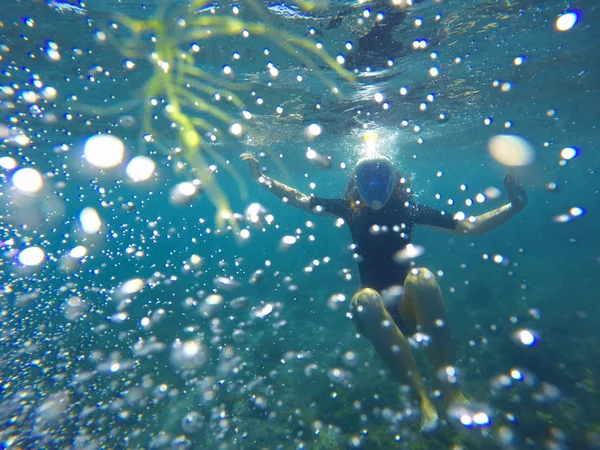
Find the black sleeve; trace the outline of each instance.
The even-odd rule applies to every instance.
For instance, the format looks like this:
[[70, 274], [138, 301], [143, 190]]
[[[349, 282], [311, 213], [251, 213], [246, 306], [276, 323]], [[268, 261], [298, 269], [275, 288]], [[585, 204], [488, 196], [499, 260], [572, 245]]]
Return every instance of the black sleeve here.
[[452, 215], [444, 213], [434, 208], [425, 205], [417, 204], [413, 204], [411, 207], [411, 214], [414, 224], [426, 225], [443, 228], [451, 230], [455, 230], [459, 221], [452, 216]]
[[316, 213], [324, 213], [328, 214], [348, 220], [350, 213], [350, 204], [348, 200], [340, 199], [326, 199], [314, 197], [310, 197], [310, 210]]

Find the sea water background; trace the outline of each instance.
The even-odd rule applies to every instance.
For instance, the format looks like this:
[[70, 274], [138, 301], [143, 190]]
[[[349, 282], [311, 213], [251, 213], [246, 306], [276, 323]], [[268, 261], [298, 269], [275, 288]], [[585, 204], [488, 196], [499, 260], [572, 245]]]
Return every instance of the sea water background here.
[[[140, 128], [123, 126], [141, 113], [133, 108], [120, 114], [93, 114], [78, 105], [109, 105], [130, 98], [148, 77], [150, 67], [141, 62], [129, 72], [116, 48], [98, 39], [97, 30], [109, 30], [114, 11], [147, 19], [159, 5], [104, 1], [86, 5], [85, 14], [37, 1], [3, 1], [1, 37], [3, 86], [13, 86], [16, 95], [2, 97], [2, 124], [17, 127], [31, 139], [31, 146], [19, 147], [9, 140], [2, 143], [2, 154], [44, 174], [44, 190], [35, 197], [15, 197], [9, 170], [3, 173], [2, 243], [1, 414], [3, 445], [33, 448], [169, 448], [419, 448], [445, 448], [460, 443], [468, 448], [597, 448], [598, 442], [597, 298], [599, 253], [597, 239], [598, 42], [596, 2], [425, 2], [410, 10], [394, 36], [406, 46], [391, 67], [374, 67], [366, 74], [367, 56], [356, 84], [340, 83], [344, 96], [333, 98], [315, 76], [275, 49], [264, 57], [264, 41], [209, 48], [203, 66], [216, 72], [226, 63], [265, 100], [262, 106], [247, 98], [259, 139], [215, 146], [248, 181], [248, 197], [241, 200], [233, 181], [221, 167], [216, 178], [240, 214], [256, 201], [272, 214], [275, 222], [262, 228], [246, 223], [251, 237], [240, 245], [230, 232], [214, 233], [214, 208], [204, 196], [183, 207], [170, 203], [171, 187], [191, 177], [157, 152], [156, 177], [138, 185], [128, 181], [122, 166], [102, 172], [88, 166], [81, 156], [86, 138], [107, 131], [125, 140], [128, 158], [145, 151], [139, 144]], [[342, 196], [352, 163], [360, 156], [362, 125], [380, 134], [380, 148], [412, 179], [418, 201], [447, 211], [477, 214], [504, 203], [505, 196], [466, 208], [465, 202], [492, 185], [502, 190], [503, 168], [487, 154], [487, 141], [496, 134], [515, 133], [527, 138], [537, 150], [536, 162], [517, 171], [531, 198], [526, 210], [501, 228], [478, 238], [459, 238], [420, 229], [412, 237], [426, 251], [415, 263], [435, 271], [446, 301], [466, 394], [492, 415], [493, 427], [473, 430], [449, 422], [432, 436], [420, 436], [418, 413], [364, 339], [358, 339], [346, 312], [358, 282], [347, 230], [330, 220], [291, 209], [251, 182], [237, 155], [243, 151], [270, 153], [262, 162], [271, 175], [305, 192], [325, 197]], [[270, 18], [303, 36], [313, 26], [331, 54], [346, 53], [344, 43], [359, 36], [355, 22], [365, 9], [391, 11], [383, 6], [332, 5], [329, 14], [344, 12], [342, 28], [326, 29], [324, 20]], [[19, 95], [33, 88], [34, 75], [58, 91], [57, 99], [33, 110]], [[87, 206], [97, 209], [104, 226], [97, 236], [82, 236], [77, 217]], [[47, 260], [38, 267], [21, 267], [16, 260], [19, 250], [33, 245], [44, 248]], [[577, 11], [580, 21], [567, 33], [555, 30], [556, 17], [567, 11]], [[332, 158], [332, 167], [326, 170], [305, 158], [307, 145]], [[88, 257], [67, 267], [64, 255], [76, 245], [87, 245]], [[414, 349], [432, 392], [439, 386], [420, 349]], [[531, 330], [539, 338], [532, 347], [513, 339], [519, 329]], [[139, 277], [144, 287], [134, 295], [123, 295], [119, 286]], [[62, 56], [59, 62], [46, 57], [49, 40], [58, 44]], [[304, 131], [312, 122], [321, 125], [323, 134], [310, 140]], [[578, 147], [578, 157], [567, 162], [560, 157], [563, 147]], [[565, 222], [555, 220], [576, 206], [586, 213]], [[240, 286], [214, 284], [218, 276], [234, 277]], [[271, 81], [266, 64], [273, 59], [281, 74]], [[176, 340], [191, 343], [192, 357], [177, 348]], [[426, 50], [412, 50], [414, 40], [427, 39]], [[283, 236], [299, 236], [296, 243], [284, 249]], [[390, 109], [375, 101], [375, 93], [383, 93]], [[260, 283], [249, 282], [258, 269], [265, 272]], [[188, 263], [193, 254], [203, 258], [202, 266]], [[240, 63], [232, 64], [231, 51], [241, 52]], [[344, 294], [346, 302], [331, 301], [334, 294]], [[430, 67], [440, 68], [439, 77], [430, 77]], [[280, 157], [288, 173], [272, 162]], [[223, 298], [206, 299], [215, 290]], [[498, 86], [512, 84], [506, 93]], [[149, 316], [151, 326], [140, 325]]]

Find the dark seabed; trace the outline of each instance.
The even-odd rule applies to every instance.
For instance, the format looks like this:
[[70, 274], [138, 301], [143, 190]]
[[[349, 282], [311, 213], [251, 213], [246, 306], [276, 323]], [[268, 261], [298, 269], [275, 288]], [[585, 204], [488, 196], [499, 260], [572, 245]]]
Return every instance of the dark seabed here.
[[[0, 448], [63, 449], [587, 449], [600, 448], [600, 361], [598, 349], [600, 272], [598, 152], [600, 109], [600, 4], [595, 0], [452, 0], [273, 3], [245, 0], [235, 2], [99, 0], [0, 0], [0, 369]], [[483, 236], [461, 237], [417, 227], [411, 241], [425, 251], [413, 263], [435, 273], [446, 302], [457, 357], [456, 376], [470, 402], [460, 413], [446, 407], [440, 390], [449, 377], [434, 373], [417, 338], [412, 348], [442, 421], [433, 433], [420, 433], [420, 406], [381, 361], [368, 340], [358, 335], [350, 317], [350, 300], [360, 285], [349, 229], [334, 218], [313, 215], [286, 205], [252, 180], [240, 153], [256, 154], [266, 174], [311, 195], [339, 199], [365, 146], [363, 135], [376, 132], [378, 147], [411, 181], [417, 201], [453, 214], [479, 215], [508, 202], [502, 181], [507, 165], [514, 165], [530, 199], [523, 213]], [[488, 150], [491, 138], [518, 135], [504, 140], [499, 153]]]

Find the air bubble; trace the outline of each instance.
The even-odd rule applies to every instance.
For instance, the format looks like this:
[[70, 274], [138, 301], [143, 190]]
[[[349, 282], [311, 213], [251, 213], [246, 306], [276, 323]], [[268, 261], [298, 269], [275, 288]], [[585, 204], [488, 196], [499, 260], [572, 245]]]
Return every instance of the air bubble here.
[[20, 191], [24, 193], [32, 194], [40, 191], [43, 185], [43, 180], [41, 174], [36, 170], [32, 168], [21, 168], [14, 172], [12, 178], [12, 182], [15, 187]]
[[574, 26], [578, 23], [579, 17], [576, 12], [569, 12], [564, 14], [563, 14], [557, 18], [555, 25], [556, 29], [561, 32], [570, 30]]
[[533, 146], [526, 140], [520, 136], [512, 135], [498, 135], [489, 140], [488, 147], [489, 151], [493, 158], [500, 163], [507, 166], [523, 166], [530, 165], [535, 159], [535, 152]]
[[17, 259], [20, 264], [24, 266], [37, 266], [43, 263], [45, 259], [46, 255], [43, 249], [39, 247], [29, 247], [19, 252]]
[[156, 166], [155, 162], [150, 158], [146, 156], [136, 156], [130, 160], [126, 167], [125, 171], [128, 177], [134, 182], [138, 182], [145, 181], [151, 178], [154, 173]]
[[125, 149], [123, 142], [118, 138], [112, 135], [96, 135], [89, 138], [86, 142], [84, 148], [84, 156], [90, 165], [102, 169], [114, 167], [121, 163], [124, 155]]
[[175, 370], [185, 375], [189, 372], [194, 372], [208, 361], [208, 355], [207, 350], [199, 340], [195, 339], [184, 341], [177, 339], [173, 343], [171, 348], [170, 361]]

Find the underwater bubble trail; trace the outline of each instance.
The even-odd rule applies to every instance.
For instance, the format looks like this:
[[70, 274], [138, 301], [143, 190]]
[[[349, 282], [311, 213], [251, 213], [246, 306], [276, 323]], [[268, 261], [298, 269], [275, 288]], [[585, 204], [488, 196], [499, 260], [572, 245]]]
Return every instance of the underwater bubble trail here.
[[[550, 2], [535, 9], [520, 9], [523, 3], [459, 5], [448, 2], [393, 2], [392, 6], [359, 5], [318, 9], [319, 1], [254, 9], [248, 2], [227, 6], [194, 0], [191, 6], [168, 4], [162, 16], [147, 16], [151, 3], [133, 20], [101, 12], [102, 5], [78, 2], [19, 2], [0, 18], [0, 121], [0, 294], [2, 387], [0, 440], [4, 445], [37, 448], [193, 448], [200, 445], [215, 448], [385, 448], [456, 444], [466, 432], [476, 448], [518, 448], [521, 444], [559, 448], [597, 447], [599, 438], [588, 418], [595, 417], [596, 366], [593, 361], [594, 340], [584, 333], [594, 322], [594, 266], [599, 258], [587, 229], [595, 217], [594, 202], [586, 195], [595, 178], [593, 139], [571, 125], [589, 122], [589, 115], [573, 116], [565, 97], [579, 104], [595, 69], [589, 57], [591, 11], [566, 10]], [[301, 216], [274, 203], [259, 187], [238, 188], [245, 176], [236, 157], [242, 145], [259, 151], [261, 170], [277, 179], [284, 162], [293, 183], [317, 196], [339, 194], [356, 158], [361, 134], [374, 130], [381, 136], [376, 145], [390, 153], [406, 172], [415, 172], [415, 195], [464, 220], [504, 199], [499, 164], [520, 166], [533, 206], [500, 234], [479, 240], [428, 237], [396, 255], [397, 262], [431, 266], [448, 301], [450, 319], [434, 325], [454, 329], [459, 361], [436, 372], [424, 365], [427, 388], [440, 413], [451, 412], [449, 420], [433, 438], [419, 434], [419, 406], [411, 404], [409, 391], [393, 380], [365, 339], [356, 338], [348, 308], [357, 284], [355, 248], [348, 244], [344, 220]], [[402, 50], [364, 52], [365, 38], [377, 23], [395, 31]], [[444, 388], [464, 382], [473, 404], [444, 409]], [[419, 360], [431, 349], [431, 337], [420, 329], [407, 334]], [[393, 307], [405, 293], [399, 284], [382, 293], [385, 304]], [[372, 235], [403, 232], [401, 227], [375, 226]], [[360, 82], [345, 85], [343, 66]], [[558, 296], [567, 299], [568, 307], [555, 311]], [[271, 11], [267, 28], [261, 26], [262, 11]], [[586, 290], [571, 289], [576, 278]]]

